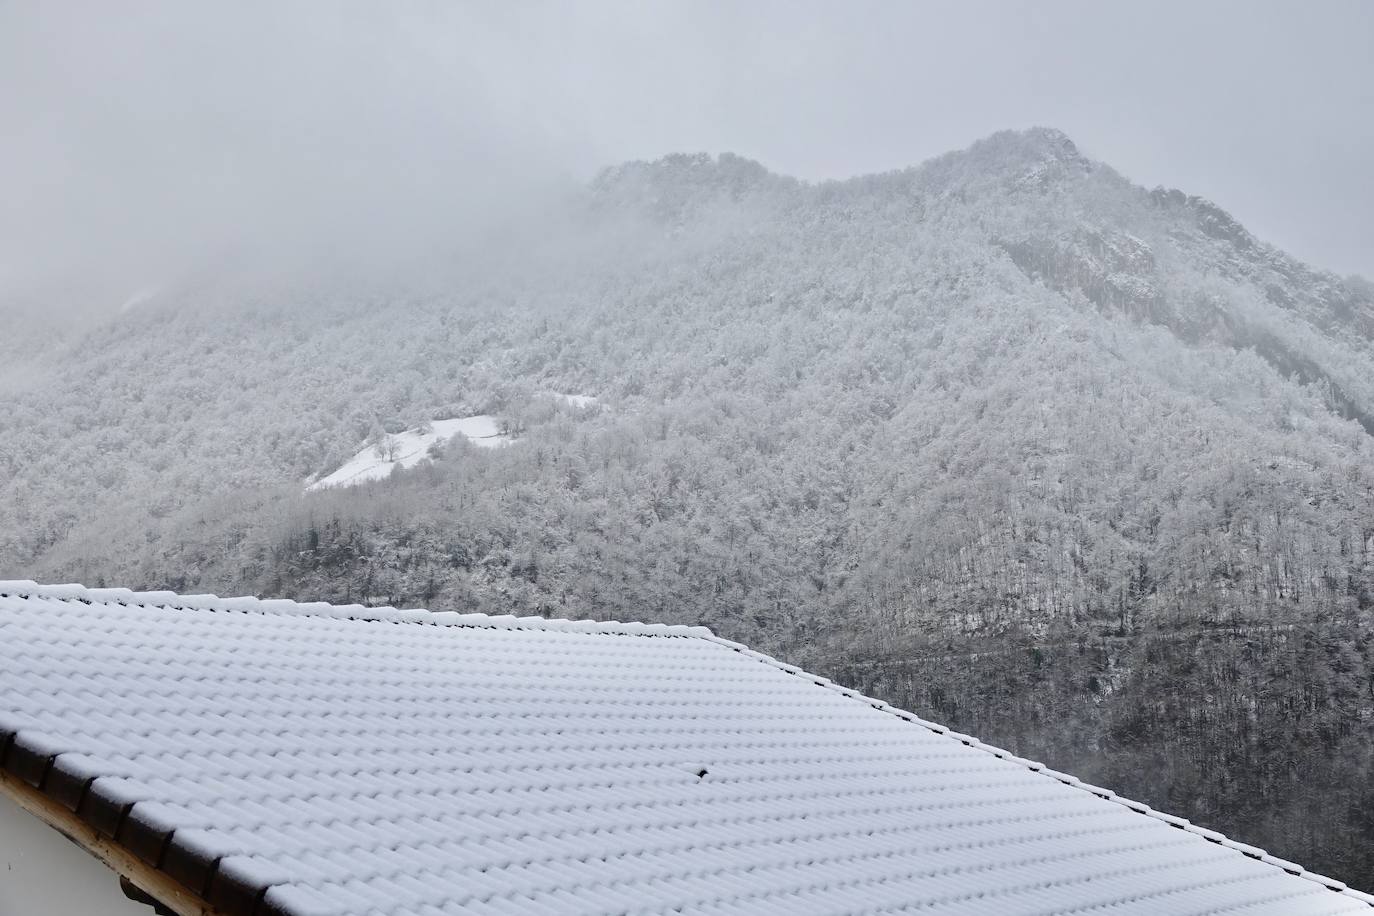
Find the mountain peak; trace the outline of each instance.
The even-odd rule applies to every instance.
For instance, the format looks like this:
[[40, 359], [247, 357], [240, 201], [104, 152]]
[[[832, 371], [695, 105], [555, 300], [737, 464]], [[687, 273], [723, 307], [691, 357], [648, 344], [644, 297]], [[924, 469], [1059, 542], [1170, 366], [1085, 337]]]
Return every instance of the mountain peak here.
[[736, 195], [747, 192], [776, 177], [759, 162], [728, 152], [713, 156], [706, 152], [670, 154], [654, 161], [634, 160], [604, 169], [593, 181], [593, 187], [599, 191], [606, 192], [630, 188], [713, 188], [726, 191]]
[[1035, 126], [1019, 132], [1030, 142], [1039, 144], [1054, 151], [1061, 158], [1082, 158], [1072, 139], [1063, 131], [1053, 127]]
[[1028, 129], [999, 131], [975, 142], [965, 149], [948, 153], [926, 162], [912, 170], [926, 187], [936, 190], [967, 192], [1013, 186], [1043, 190], [1063, 180], [1082, 176], [1092, 172], [1099, 166], [1080, 152], [1077, 146], [1063, 131], [1048, 127], [1033, 127]]
[[1062, 131], [1052, 127], [1033, 127], [1028, 129], [1001, 131], [974, 143], [967, 151], [970, 156], [1006, 167], [1015, 167], [1056, 164], [1078, 171], [1089, 171], [1094, 164], [1081, 153], [1070, 137]]

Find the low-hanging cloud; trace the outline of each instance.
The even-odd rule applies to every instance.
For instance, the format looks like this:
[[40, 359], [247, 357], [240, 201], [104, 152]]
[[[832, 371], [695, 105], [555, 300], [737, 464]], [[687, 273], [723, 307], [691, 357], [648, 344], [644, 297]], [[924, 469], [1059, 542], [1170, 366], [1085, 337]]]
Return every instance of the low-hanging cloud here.
[[396, 265], [453, 247], [519, 200], [554, 185], [581, 156], [544, 130], [493, 80], [500, 72], [480, 55], [502, 53], [494, 23], [463, 11], [434, 7], [398, 13], [387, 5], [134, 3], [117, 5], [5, 7], [0, 33], [0, 118], [10, 126], [0, 152], [6, 200], [0, 219], [0, 285], [11, 295], [95, 297], [107, 305], [138, 289], [204, 270], [265, 271]]
[[0, 3], [0, 310], [19, 302], [100, 310], [188, 274], [356, 270], [401, 271], [439, 261], [498, 220], [538, 215], [549, 192], [583, 181], [604, 165], [679, 151], [734, 151], [801, 178], [833, 178], [910, 165], [1000, 129], [1041, 124], [1063, 128], [1089, 153], [1144, 184], [1162, 183], [1215, 199], [1261, 235], [1325, 267], [1374, 273], [1367, 242], [1374, 233], [1374, 188], [1366, 165], [1374, 152], [1374, 63], [1364, 47], [1374, 27], [1374, 7], [1352, 0], [1317, 5], [1165, 2], [1138, 9], [1072, 0], [1044, 4], [968, 3], [671, 2], [655, 3], [240, 2], [219, 4], [132, 0], [126, 3]]

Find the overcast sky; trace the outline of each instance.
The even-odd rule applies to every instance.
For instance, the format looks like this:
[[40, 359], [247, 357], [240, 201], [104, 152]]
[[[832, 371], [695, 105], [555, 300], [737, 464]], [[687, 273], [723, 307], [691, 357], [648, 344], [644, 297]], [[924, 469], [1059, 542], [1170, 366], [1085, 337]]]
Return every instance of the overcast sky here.
[[344, 251], [359, 244], [405, 248], [452, 229], [455, 214], [486, 213], [557, 176], [585, 179], [602, 165], [677, 151], [733, 151], [800, 178], [836, 178], [911, 165], [1003, 128], [1049, 125], [1065, 130], [1084, 151], [1145, 185], [1165, 184], [1214, 199], [1259, 235], [1325, 268], [1374, 275], [1374, 2], [1000, 3], [837, 2], [513, 3], [74, 2], [0, 1], [0, 285], [42, 276], [100, 275], [137, 286], [213, 250], [290, 249], [304, 238], [324, 238]]

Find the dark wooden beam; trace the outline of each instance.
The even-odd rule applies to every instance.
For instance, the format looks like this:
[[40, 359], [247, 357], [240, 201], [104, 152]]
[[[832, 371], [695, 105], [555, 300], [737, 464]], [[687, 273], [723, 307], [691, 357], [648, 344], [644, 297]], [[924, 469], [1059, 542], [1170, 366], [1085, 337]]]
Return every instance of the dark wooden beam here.
[[125, 882], [147, 897], [157, 907], [176, 916], [227, 916], [162, 872], [147, 864], [115, 842], [102, 836], [78, 818], [76, 814], [13, 774], [0, 768], [0, 794], [11, 799], [20, 807], [62, 834], [107, 866]]

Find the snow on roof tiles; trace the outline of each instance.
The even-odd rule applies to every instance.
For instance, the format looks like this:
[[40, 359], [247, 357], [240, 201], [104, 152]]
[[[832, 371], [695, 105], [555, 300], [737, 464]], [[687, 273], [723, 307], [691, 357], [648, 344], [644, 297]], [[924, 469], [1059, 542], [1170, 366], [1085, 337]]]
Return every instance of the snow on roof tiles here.
[[1374, 897], [886, 705], [692, 627], [504, 617], [0, 582], [0, 759], [5, 767], [226, 913], [304, 916], [609, 912], [742, 913], [1128, 913], [1329, 914], [1367, 911]]

